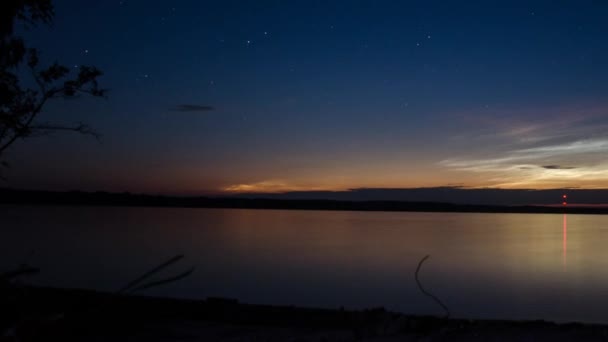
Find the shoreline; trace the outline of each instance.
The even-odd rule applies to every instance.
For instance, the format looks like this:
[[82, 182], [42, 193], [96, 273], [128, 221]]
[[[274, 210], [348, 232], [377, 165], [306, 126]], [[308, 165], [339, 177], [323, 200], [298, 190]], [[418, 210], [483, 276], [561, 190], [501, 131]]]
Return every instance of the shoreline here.
[[134, 295], [117, 295], [91, 290], [25, 286], [17, 287], [11, 286], [4, 289], [2, 294], [14, 299], [13, 306], [4, 306], [4, 310], [16, 309], [22, 316], [12, 322], [20, 334], [33, 334], [28, 340], [44, 340], [50, 337], [68, 339], [150, 341], [194, 340], [243, 341], [263, 340], [268, 341], [296, 340], [301, 341], [416, 341], [422, 339], [426, 341], [486, 341], [528, 340], [532, 338], [540, 340], [566, 341], [577, 340], [594, 341], [605, 340], [608, 336], [608, 324], [556, 323], [544, 321], [467, 319], [409, 315], [388, 311], [383, 308], [360, 310], [326, 309], [286, 306], [277, 306], [241, 303], [233, 299], [211, 297], [204, 300], [177, 299]]
[[91, 192], [62, 192], [4, 189], [0, 189], [0, 204], [44, 206], [50, 205], [63, 206], [107, 206], [118, 207], [189, 208], [232, 209], [306, 210], [351, 211], [409, 212], [487, 213], [572, 214], [608, 215], [608, 207], [586, 206], [561, 206], [525, 205], [515, 206], [460, 204], [437, 202], [379, 201], [353, 201], [304, 199], [302, 200], [288, 199], [208, 197], [173, 197], [169, 196], [119, 193]]

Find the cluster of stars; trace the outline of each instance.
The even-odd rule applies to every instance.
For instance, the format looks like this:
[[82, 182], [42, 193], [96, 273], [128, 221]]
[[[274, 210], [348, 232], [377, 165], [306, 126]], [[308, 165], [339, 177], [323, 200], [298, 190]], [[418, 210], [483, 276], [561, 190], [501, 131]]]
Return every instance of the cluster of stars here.
[[145, 74], [141, 74], [135, 78], [136, 81], [140, 81], [143, 78], [145, 80], [150, 78], [150, 75], [146, 73]]
[[[426, 39], [430, 40], [432, 37], [430, 34], [427, 34]], [[416, 42], [416, 46], [418, 47], [421, 46], [421, 42]]]
[[[253, 44], [253, 41], [249, 39], [245, 41], [246, 45], [249, 46]], [[268, 31], [264, 31], [263, 34], [264, 36], [268, 36], [269, 34], [269, 32]], [[223, 38], [222, 40], [219, 41], [224, 42]]]
[[[170, 15], [174, 15], [176, 10], [176, 9], [177, 8], [173, 7], [172, 6]], [[161, 23], [164, 24], [167, 18], [164, 16], [162, 17], [161, 18]]]

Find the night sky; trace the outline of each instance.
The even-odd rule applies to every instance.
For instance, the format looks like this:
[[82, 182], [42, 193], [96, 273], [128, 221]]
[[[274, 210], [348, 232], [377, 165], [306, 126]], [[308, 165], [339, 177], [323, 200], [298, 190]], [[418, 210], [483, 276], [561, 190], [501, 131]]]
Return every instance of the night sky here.
[[101, 142], [76, 134], [59, 134], [19, 141], [8, 154], [7, 184], [12, 187], [60, 190], [75, 189], [180, 194], [421, 187], [450, 186], [546, 189], [563, 187], [608, 188], [608, 1], [169, 1], [64, 1], [55, 1], [55, 24], [20, 32], [28, 44], [41, 49], [43, 62], [58, 61], [76, 69], [80, 64], [97, 66], [104, 71], [101, 86], [109, 88], [108, 99], [86, 98], [55, 101], [41, 116], [41, 120], [65, 123], [85, 121], [103, 135]]

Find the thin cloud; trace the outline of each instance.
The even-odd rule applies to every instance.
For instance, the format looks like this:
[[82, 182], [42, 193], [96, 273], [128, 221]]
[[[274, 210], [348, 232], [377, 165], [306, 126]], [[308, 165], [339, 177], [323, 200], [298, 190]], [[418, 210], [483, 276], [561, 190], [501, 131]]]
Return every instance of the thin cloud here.
[[177, 106], [171, 109], [174, 111], [181, 112], [205, 112], [215, 110], [215, 108], [211, 106], [201, 105], [186, 104], [182, 104]]
[[582, 140], [569, 143], [546, 146], [517, 150], [516, 153], [543, 156], [548, 156], [570, 154], [592, 153], [599, 152], [605, 152], [608, 148], [608, 139], [597, 139], [593, 140]]
[[[483, 186], [513, 187], [528, 187], [571, 186], [574, 181], [577, 186], [591, 187], [606, 186], [608, 182], [608, 162], [604, 159], [608, 149], [608, 119], [605, 114], [608, 108], [604, 105], [592, 108], [548, 108], [529, 111], [487, 111], [464, 115], [474, 129], [467, 129], [467, 133], [462, 136], [463, 141], [461, 149], [465, 155], [454, 155], [437, 163], [441, 166], [452, 171], [467, 173], [476, 179], [483, 179]], [[475, 145], [471, 146], [472, 140]]]
[[[517, 165], [519, 169], [530, 165], [522, 165], [529, 161], [555, 157], [561, 158], [602, 153], [608, 150], [608, 139], [597, 139], [595, 140], [583, 140], [567, 143], [515, 150], [508, 152], [503, 156], [498, 158], [476, 159], [447, 159], [440, 162], [440, 165], [463, 170], [494, 171], [503, 171]], [[564, 169], [550, 166], [558, 166], [561, 164], [548, 164], [546, 169]]]
[[[594, 187], [603, 186], [608, 182], [608, 164], [604, 160], [605, 153], [608, 149], [608, 138], [599, 138], [574, 141], [507, 151], [501, 155], [489, 158], [455, 159], [442, 160], [439, 164], [452, 170], [476, 173], [488, 173], [487, 185], [506, 188], [531, 187], [566, 186], [576, 182], [590, 188]], [[576, 167], [567, 165], [574, 161], [578, 163]]]
[[469, 123], [466, 133], [457, 135], [454, 137], [469, 141], [473, 139], [492, 141], [494, 145], [507, 143], [513, 147], [534, 144], [560, 144], [565, 142], [592, 138], [604, 135], [608, 127], [608, 120], [606, 116], [606, 105], [597, 107], [541, 108], [530, 110], [486, 110], [481, 112], [477, 111], [462, 114], [461, 118]]
[[576, 169], [576, 167], [569, 166], [555, 165], [543, 165], [542, 168], [552, 170], [565, 170]]
[[324, 190], [321, 188], [306, 186], [304, 186], [281, 180], [265, 180], [260, 182], [237, 184], [230, 185], [223, 188], [222, 187], [222, 191], [230, 193], [280, 193], [293, 191], [314, 190]]

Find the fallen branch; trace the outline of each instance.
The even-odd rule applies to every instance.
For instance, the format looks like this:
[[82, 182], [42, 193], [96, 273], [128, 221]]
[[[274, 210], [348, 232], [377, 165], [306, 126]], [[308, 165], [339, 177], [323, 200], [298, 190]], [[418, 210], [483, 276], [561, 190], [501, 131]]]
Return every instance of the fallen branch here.
[[138, 291], [161, 285], [179, 280], [188, 276], [194, 271], [194, 267], [178, 275], [159, 280], [149, 282], [141, 285], [142, 282], [147, 279], [158, 273], [169, 266], [177, 262], [183, 258], [183, 255], [176, 255], [165, 262], [155, 267], [141, 276], [132, 281], [116, 293], [119, 294]]
[[450, 312], [447, 306], [439, 299], [434, 295], [424, 289], [419, 279], [418, 274], [423, 264], [430, 256], [431, 255], [427, 255], [423, 258], [422, 258], [418, 264], [415, 274], [415, 279], [419, 288], [422, 293], [431, 298], [444, 309], [445, 313], [444, 319], [449, 319], [450, 315]]

